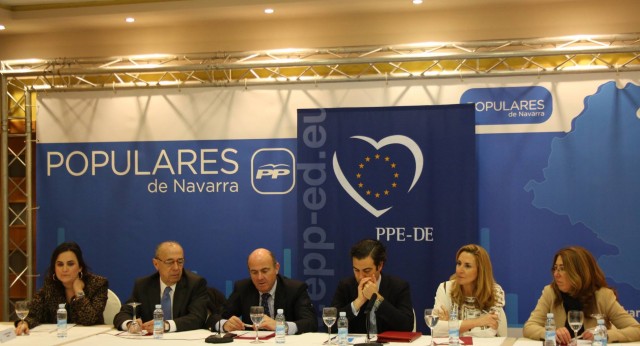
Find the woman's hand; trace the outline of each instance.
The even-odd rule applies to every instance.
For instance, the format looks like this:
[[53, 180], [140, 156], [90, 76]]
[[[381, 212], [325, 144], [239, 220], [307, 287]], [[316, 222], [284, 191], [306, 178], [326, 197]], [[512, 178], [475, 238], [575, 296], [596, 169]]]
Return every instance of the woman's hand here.
[[437, 308], [434, 312], [434, 314], [437, 314], [439, 318], [440, 321], [448, 321], [449, 319], [449, 310], [444, 306], [440, 306], [440, 308]]
[[84, 290], [85, 284], [81, 278], [77, 276], [73, 283], [73, 289], [75, 293], [80, 292]]
[[588, 340], [593, 341], [594, 337], [593, 332], [592, 330], [586, 330], [581, 336], [582, 339], [584, 340]]
[[16, 335], [21, 335], [23, 334], [28, 335], [29, 333], [29, 327], [27, 322], [25, 321], [20, 321], [17, 326], [15, 331]]
[[568, 345], [572, 339], [569, 330], [565, 327], [561, 327], [556, 330], [556, 339], [559, 344], [563, 344]]
[[482, 315], [476, 319], [477, 323], [477, 326], [483, 327], [489, 327], [496, 330], [498, 329], [499, 320], [499, 316], [497, 314], [493, 313], [487, 313]]

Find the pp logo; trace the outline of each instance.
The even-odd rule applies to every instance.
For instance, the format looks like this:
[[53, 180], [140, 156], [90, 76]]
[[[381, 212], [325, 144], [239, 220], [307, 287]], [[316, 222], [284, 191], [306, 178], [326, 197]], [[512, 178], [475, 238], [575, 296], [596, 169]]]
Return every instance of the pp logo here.
[[283, 148], [266, 148], [257, 150], [253, 155], [251, 160], [252, 182], [252, 187], [257, 193], [266, 195], [275, 194], [286, 194], [292, 191], [295, 185], [295, 159], [294, 155], [289, 149]]

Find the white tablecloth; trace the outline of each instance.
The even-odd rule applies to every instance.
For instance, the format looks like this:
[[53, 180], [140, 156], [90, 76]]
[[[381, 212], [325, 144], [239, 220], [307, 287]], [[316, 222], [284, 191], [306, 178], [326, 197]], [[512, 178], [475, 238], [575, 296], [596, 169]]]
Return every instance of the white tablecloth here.
[[[191, 345], [195, 343], [204, 344], [204, 339], [212, 333], [206, 330], [199, 330], [176, 333], [169, 333], [165, 334], [162, 340], [157, 340], [150, 336], [143, 336], [133, 337], [118, 331], [113, 330], [106, 333], [101, 333], [88, 338], [76, 341], [73, 345], [101, 346], [114, 345], [135, 345], [137, 346], [167, 344], [168, 345]], [[307, 333], [302, 335], [287, 336], [285, 346], [311, 346], [315, 345], [322, 346], [329, 336], [325, 333]], [[507, 338], [491, 338], [481, 339], [474, 339], [474, 346], [502, 346]], [[428, 336], [423, 336], [409, 344], [417, 346], [429, 346], [431, 338]], [[248, 339], [239, 339], [235, 338], [233, 344], [249, 344], [254, 340]], [[275, 345], [275, 338], [264, 340], [264, 345]], [[405, 343], [389, 343], [388, 346], [399, 345], [409, 346]], [[516, 340], [514, 338], [511, 343]]]
[[[204, 339], [213, 334], [209, 331], [204, 329], [177, 333], [166, 333], [162, 339], [158, 340], [150, 336], [131, 336], [126, 333], [113, 329], [110, 325], [88, 326], [74, 326], [68, 330], [68, 337], [63, 339], [56, 338], [55, 325], [44, 325], [31, 331], [30, 336], [20, 336], [1, 345], [1, 346], [24, 345], [37, 346], [60, 345], [83, 345], [90, 346], [133, 345], [138, 346], [151, 345], [156, 346], [163, 345], [205, 345]], [[503, 338], [473, 338], [473, 346], [542, 346], [542, 342], [523, 338]], [[287, 336], [285, 346], [323, 346], [328, 337], [327, 333], [309, 333], [301, 335]], [[404, 343], [390, 343], [384, 345], [395, 346], [429, 346], [432, 338], [424, 335], [410, 344]], [[235, 338], [233, 344], [250, 344], [252, 340]], [[276, 339], [272, 338], [264, 341], [264, 345], [274, 345]], [[620, 346], [625, 345], [640, 345], [640, 341], [632, 343], [616, 344]], [[4, 329], [8, 327], [8, 323], [2, 323]], [[587, 346], [587, 344], [577, 346]]]
[[[46, 325], [41, 325], [31, 330], [29, 335], [19, 336], [1, 345], [6, 345], [10, 346], [17, 345], [42, 346], [71, 344], [92, 337], [100, 333], [104, 333], [113, 330], [113, 326], [109, 325], [83, 326], [72, 326], [68, 329], [67, 338], [57, 338], [57, 332], [56, 325], [50, 324], [44, 324]], [[3, 323], [2, 327], [3, 329], [13, 327], [13, 324], [8, 325]]]

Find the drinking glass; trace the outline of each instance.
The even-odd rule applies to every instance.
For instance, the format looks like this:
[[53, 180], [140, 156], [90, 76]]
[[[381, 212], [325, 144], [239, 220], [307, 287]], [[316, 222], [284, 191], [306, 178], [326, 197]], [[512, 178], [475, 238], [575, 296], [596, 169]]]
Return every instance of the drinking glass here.
[[577, 345], [577, 342], [578, 332], [582, 326], [584, 318], [584, 315], [582, 311], [576, 310], [570, 310], [568, 313], [568, 320], [570, 328], [574, 331], [574, 338], [572, 341], [572, 345]]
[[433, 329], [438, 322], [439, 321], [439, 317], [436, 312], [436, 310], [428, 308], [424, 310], [424, 315], [425, 321], [427, 325], [430, 329], [431, 338], [431, 342], [430, 346], [434, 346], [433, 333]]
[[136, 311], [137, 306], [142, 305], [141, 303], [135, 302], [131, 302], [127, 304], [131, 306], [132, 306], [132, 321], [129, 325], [128, 330], [129, 333], [135, 335], [141, 335], [142, 333], [142, 329], [139, 323], [137, 322]]
[[331, 328], [332, 326], [335, 322], [337, 318], [337, 308], [333, 307], [324, 307], [322, 316], [324, 323], [328, 328], [328, 338], [327, 345], [331, 345], [332, 344], [331, 339]]
[[256, 336], [255, 340], [250, 343], [263, 343], [263, 342], [259, 340], [258, 332], [259, 326], [263, 320], [264, 316], [264, 307], [260, 306], [251, 306], [250, 309], [250, 317], [253, 323], [254, 328], [256, 332]]
[[[15, 305], [15, 310], [17, 317], [22, 321], [20, 322], [24, 322], [24, 320], [28, 315], [29, 312], [30, 302], [26, 301], [17, 301]], [[21, 334], [26, 336], [26, 333]]]

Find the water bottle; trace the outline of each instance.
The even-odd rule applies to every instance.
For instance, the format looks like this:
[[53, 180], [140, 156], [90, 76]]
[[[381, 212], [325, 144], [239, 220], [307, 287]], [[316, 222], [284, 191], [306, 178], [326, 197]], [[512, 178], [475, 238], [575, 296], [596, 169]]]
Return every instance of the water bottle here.
[[337, 322], [338, 332], [338, 345], [341, 346], [347, 346], [348, 344], [348, 320], [346, 316], [346, 312], [343, 311], [339, 313], [339, 318]]
[[457, 304], [454, 304], [451, 310], [449, 318], [448, 325], [449, 345], [454, 346], [460, 346], [459, 337], [459, 330], [460, 324], [457, 315]]
[[606, 346], [608, 341], [607, 329], [604, 323], [604, 319], [598, 319], [597, 322], [597, 326], [594, 331], [592, 346]]
[[277, 313], [275, 319], [276, 324], [275, 331], [275, 342], [278, 343], [285, 343], [285, 338], [286, 332], [285, 323], [286, 323], [284, 314], [283, 309], [277, 309]]
[[57, 337], [60, 338], [66, 338], [67, 336], [67, 312], [65, 308], [65, 304], [59, 304], [59, 307], [57, 311]]
[[164, 316], [161, 304], [157, 304], [155, 305], [155, 309], [153, 312], [153, 336], [155, 339], [159, 339], [163, 338], [164, 328]]
[[544, 346], [556, 346], [556, 326], [553, 313], [547, 313], [547, 316], [545, 324], [545, 337]]

